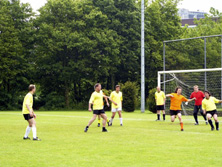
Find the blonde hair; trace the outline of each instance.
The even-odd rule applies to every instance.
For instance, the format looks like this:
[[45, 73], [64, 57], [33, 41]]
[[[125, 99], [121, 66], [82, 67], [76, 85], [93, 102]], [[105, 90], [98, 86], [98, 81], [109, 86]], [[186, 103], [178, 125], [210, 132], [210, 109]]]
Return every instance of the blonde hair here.
[[193, 87], [195, 88], [195, 87], [199, 88], [198, 85], [194, 85]]

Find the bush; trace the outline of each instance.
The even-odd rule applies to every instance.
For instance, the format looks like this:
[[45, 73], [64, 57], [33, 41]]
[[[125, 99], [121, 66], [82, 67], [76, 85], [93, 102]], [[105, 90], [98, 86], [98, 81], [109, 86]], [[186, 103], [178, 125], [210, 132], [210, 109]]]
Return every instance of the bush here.
[[136, 83], [134, 82], [127, 81], [125, 84], [121, 85], [121, 90], [123, 94], [123, 110], [127, 112], [134, 112], [135, 109], [137, 105], [138, 91], [139, 89]]
[[147, 101], [147, 103], [149, 111], [154, 112], [152, 113], [156, 113], [156, 107], [155, 96], [156, 88], [154, 88], [149, 91], [149, 95]]

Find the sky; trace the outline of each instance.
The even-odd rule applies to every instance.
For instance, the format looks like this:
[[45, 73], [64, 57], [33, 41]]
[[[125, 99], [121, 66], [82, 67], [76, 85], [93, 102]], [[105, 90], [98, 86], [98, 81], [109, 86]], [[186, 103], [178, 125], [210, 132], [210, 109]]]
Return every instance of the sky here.
[[[222, 0], [184, 0], [181, 2], [180, 3], [178, 7], [180, 8], [184, 8], [187, 9], [191, 11], [195, 11], [199, 10], [200, 11], [209, 12], [211, 6], [217, 9], [221, 12], [222, 12]], [[27, 3], [27, 2], [31, 4], [31, 5], [35, 12], [36, 11], [48, 1], [46, 0], [19, 0], [23, 3]]]

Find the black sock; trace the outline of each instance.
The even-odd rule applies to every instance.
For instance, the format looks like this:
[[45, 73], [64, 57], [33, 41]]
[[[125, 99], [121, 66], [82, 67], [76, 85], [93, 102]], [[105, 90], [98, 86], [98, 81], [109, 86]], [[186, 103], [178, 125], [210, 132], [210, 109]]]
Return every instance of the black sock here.
[[209, 124], [210, 124], [211, 128], [214, 128], [212, 121], [213, 120], [208, 120]]
[[201, 113], [201, 114], [203, 117], [205, 121], [207, 121], [206, 114]]
[[216, 128], [217, 129], [219, 129], [219, 122], [215, 122]]
[[165, 120], [165, 114], [163, 114], [163, 120]]
[[103, 127], [103, 131], [104, 130], [107, 128]]
[[198, 122], [198, 118], [196, 114], [195, 113], [194, 118], [196, 122], [197, 124]]
[[89, 127], [90, 126], [86, 126], [87, 130]]
[[160, 114], [157, 114], [157, 120], [160, 120]]

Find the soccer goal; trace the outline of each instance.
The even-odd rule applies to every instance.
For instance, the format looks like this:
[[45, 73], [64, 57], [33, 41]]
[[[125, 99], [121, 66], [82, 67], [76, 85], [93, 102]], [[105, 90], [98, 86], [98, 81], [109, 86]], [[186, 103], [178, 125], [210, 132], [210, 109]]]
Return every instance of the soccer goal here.
[[[180, 86], [183, 90], [182, 94], [187, 98], [189, 98], [191, 93], [193, 92], [193, 87], [194, 85], [198, 85], [200, 90], [202, 91], [207, 90], [211, 92], [212, 96], [213, 96], [219, 99], [222, 99], [222, 68], [213, 68], [209, 69], [202, 69], [182, 70], [162, 71], [158, 71], [158, 84], [166, 94], [174, 92], [176, 87]], [[193, 110], [194, 104], [194, 102], [190, 102], [189, 105], [182, 104], [182, 108], [185, 115], [191, 115]], [[167, 99], [166, 104], [166, 110], [169, 110], [170, 101], [171, 100]], [[218, 104], [218, 107], [221, 108], [221, 105]]]

